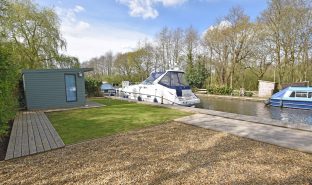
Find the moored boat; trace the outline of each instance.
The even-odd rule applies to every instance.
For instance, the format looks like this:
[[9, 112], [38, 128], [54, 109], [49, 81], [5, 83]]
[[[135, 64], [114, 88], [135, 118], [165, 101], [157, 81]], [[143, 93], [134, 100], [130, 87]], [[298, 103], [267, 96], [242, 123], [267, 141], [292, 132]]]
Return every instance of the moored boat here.
[[288, 87], [274, 94], [269, 100], [269, 105], [277, 107], [297, 108], [298, 109], [312, 109], [312, 87]]
[[192, 91], [190, 87], [185, 78], [184, 72], [179, 70], [168, 70], [165, 72], [155, 72], [151, 73], [147, 79], [141, 83], [137, 85], [126, 85], [122, 88], [120, 90], [124, 97], [141, 101], [145, 101], [166, 104], [172, 104], [186, 106], [192, 106], [201, 102], [199, 99]]

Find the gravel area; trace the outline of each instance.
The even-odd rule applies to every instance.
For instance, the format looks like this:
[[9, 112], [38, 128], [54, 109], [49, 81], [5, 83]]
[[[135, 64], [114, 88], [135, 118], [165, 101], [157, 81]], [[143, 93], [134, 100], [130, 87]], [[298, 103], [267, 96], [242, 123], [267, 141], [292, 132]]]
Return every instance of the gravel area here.
[[0, 163], [0, 184], [120, 184], [222, 184], [312, 184], [312, 155], [230, 135], [174, 122], [165, 124], [151, 127], [123, 134], [119, 134], [70, 146], [60, 149], [45, 153]]

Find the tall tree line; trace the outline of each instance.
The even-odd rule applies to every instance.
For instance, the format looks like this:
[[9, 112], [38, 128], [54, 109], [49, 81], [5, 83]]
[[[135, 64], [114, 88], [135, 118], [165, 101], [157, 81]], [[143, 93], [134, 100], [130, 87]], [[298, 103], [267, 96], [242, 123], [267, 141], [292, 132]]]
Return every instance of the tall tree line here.
[[[156, 34], [153, 41], [141, 43], [135, 51], [111, 55], [109, 62], [101, 59], [102, 57], [93, 59], [83, 64], [85, 66], [90, 66], [95, 68], [94, 75], [98, 75], [99, 78], [117, 82], [123, 80], [139, 81], [147, 77], [150, 72], [155, 71], [162, 71], [176, 67], [185, 70], [189, 79], [194, 86], [201, 87], [212, 85], [218, 85], [236, 88], [244, 87], [251, 90], [257, 89], [258, 80], [266, 80], [275, 81], [280, 84], [289, 82], [312, 81], [311, 65], [312, 25], [312, 0], [268, 0], [267, 7], [258, 17], [255, 21], [251, 21], [249, 16], [245, 14], [244, 10], [239, 7], [234, 7], [230, 9], [227, 15], [217, 20], [215, 25], [211, 26], [202, 34], [192, 27], [185, 29], [178, 28], [174, 29], [165, 27]], [[111, 73], [102, 75], [103, 68], [109, 68]]]

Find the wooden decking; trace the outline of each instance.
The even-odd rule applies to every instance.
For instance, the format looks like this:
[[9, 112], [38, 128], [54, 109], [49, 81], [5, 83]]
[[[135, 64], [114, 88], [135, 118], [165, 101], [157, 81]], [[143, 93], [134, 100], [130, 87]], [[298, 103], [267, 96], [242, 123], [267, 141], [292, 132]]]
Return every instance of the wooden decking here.
[[19, 112], [16, 116], [13, 125], [10, 138], [5, 160], [29, 155], [50, 150], [58, 148], [65, 146], [62, 140], [58, 134], [45, 114], [41, 111], [28, 111], [24, 112]]

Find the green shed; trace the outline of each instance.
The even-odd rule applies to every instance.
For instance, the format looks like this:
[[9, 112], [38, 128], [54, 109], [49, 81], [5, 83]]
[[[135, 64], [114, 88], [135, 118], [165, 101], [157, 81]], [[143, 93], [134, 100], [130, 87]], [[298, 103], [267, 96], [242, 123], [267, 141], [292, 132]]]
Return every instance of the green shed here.
[[90, 68], [75, 68], [71, 69], [54, 69], [32, 70], [22, 70], [23, 78], [24, 91], [26, 102], [27, 110], [50, 109], [67, 108], [84, 106], [86, 102], [85, 91], [85, 86], [84, 73], [88, 71], [94, 70]]

